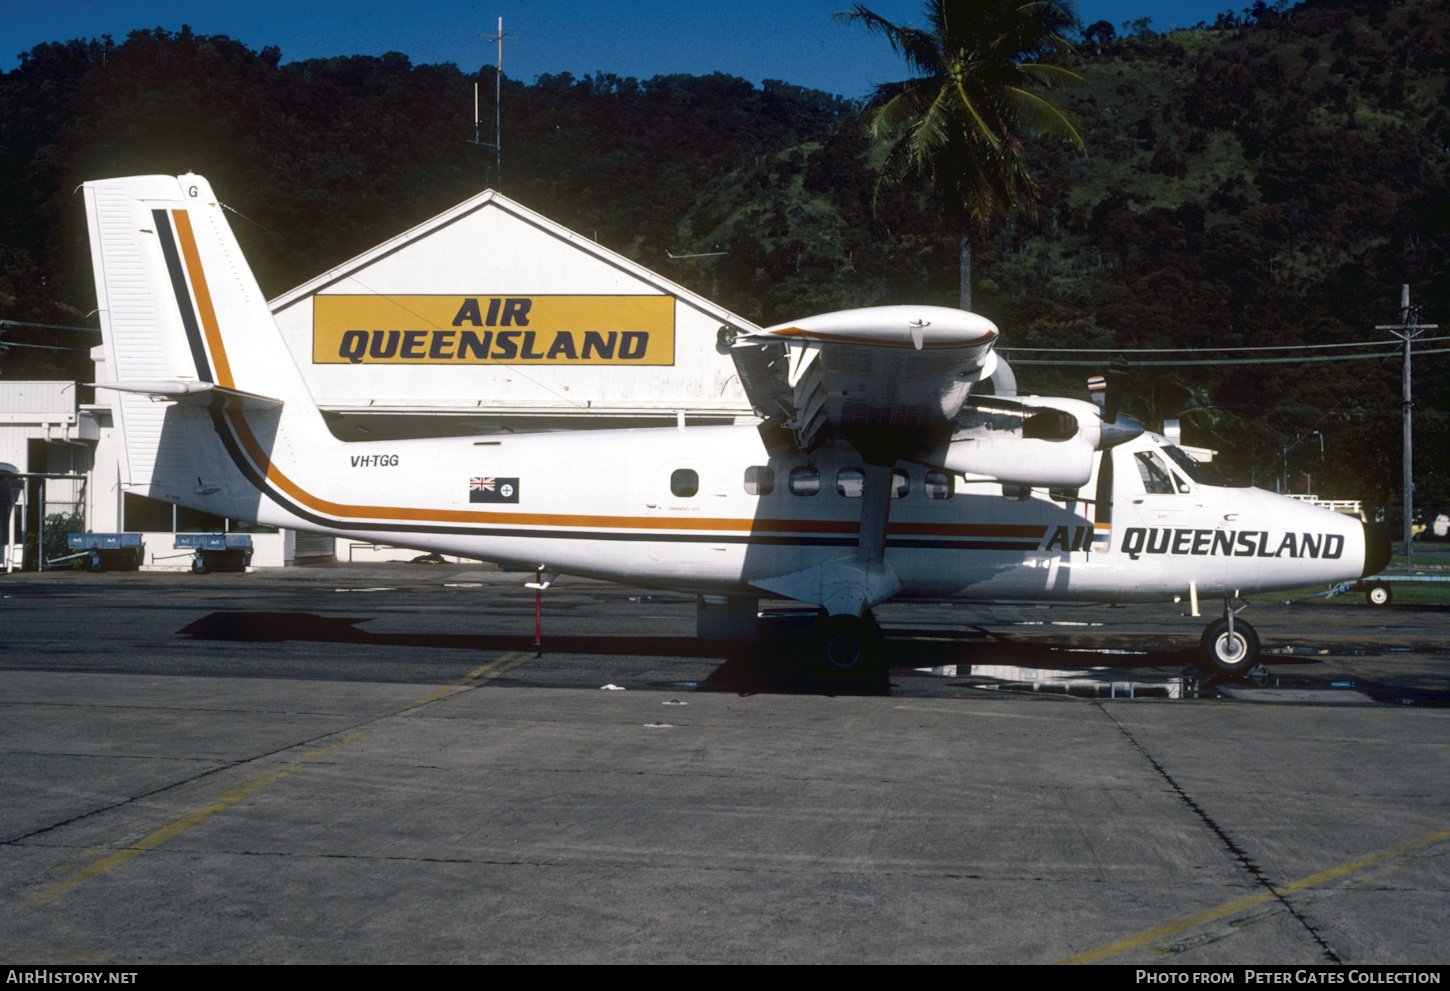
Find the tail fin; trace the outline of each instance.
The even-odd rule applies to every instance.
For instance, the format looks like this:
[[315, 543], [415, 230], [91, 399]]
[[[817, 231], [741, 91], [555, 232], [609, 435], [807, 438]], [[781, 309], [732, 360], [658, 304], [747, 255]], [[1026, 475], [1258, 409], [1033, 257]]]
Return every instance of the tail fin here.
[[215, 513], [256, 519], [256, 492], [225, 448], [213, 410], [224, 407], [230, 416], [261, 415], [272, 421], [266, 432], [274, 438], [284, 432], [332, 440], [210, 187], [201, 176], [123, 178], [86, 183], [84, 187], [106, 367], [98, 386], [114, 390], [113, 416], [120, 439], [122, 481], [132, 490]]

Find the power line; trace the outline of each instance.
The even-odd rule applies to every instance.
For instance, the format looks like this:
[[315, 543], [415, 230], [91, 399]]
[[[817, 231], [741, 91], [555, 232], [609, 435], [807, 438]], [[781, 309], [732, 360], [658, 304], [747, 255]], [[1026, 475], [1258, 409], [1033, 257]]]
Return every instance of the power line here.
[[[1359, 342], [1320, 344], [1295, 344], [1260, 346], [1189, 348], [1106, 348], [1098, 349], [1076, 348], [1049, 348], [1007, 347], [996, 349], [1003, 352], [1066, 353], [1125, 354], [1148, 353], [1222, 353], [1246, 351], [1285, 350], [1300, 350], [1365, 347], [1392, 345], [1399, 346], [1397, 339]], [[1450, 336], [1416, 338], [1422, 342], [1450, 340]]]
[[[1295, 364], [1313, 362], [1363, 360], [1397, 358], [1401, 357], [1401, 352], [1305, 357], [1222, 359], [1197, 359], [1166, 361], [1131, 361], [1131, 367], [1170, 367], [1244, 365], [1261, 365], [1285, 363]], [[1062, 366], [1101, 367], [1101, 360], [1063, 360], [1011, 359], [1012, 366]], [[1450, 352], [1450, 348], [1416, 351], [1415, 355], [1430, 355]], [[1016, 349], [1000, 349], [1006, 351]]]
[[[1257, 412], [1279, 412], [1308, 414], [1317, 413], [1329, 415], [1389, 417], [1400, 417], [1402, 412], [1398, 409], [1385, 410], [1360, 408], [1354, 409], [1340, 409], [1336, 407], [1304, 406], [1224, 402], [1215, 402], [1191, 408], [1196, 410], [1205, 408]], [[1438, 419], [1450, 418], [1450, 412], [1428, 411], [1421, 410], [1413, 412], [1416, 417]]]
[[100, 329], [96, 328], [28, 322], [6, 319], [0, 319], [0, 329], [7, 327], [25, 327], [64, 330], [80, 330], [99, 333]]
[[0, 352], [6, 349], [14, 347], [53, 350], [59, 350], [83, 352], [89, 353], [92, 349], [90, 348], [82, 348], [53, 345], [42, 345], [22, 343], [10, 341], [0, 341]]

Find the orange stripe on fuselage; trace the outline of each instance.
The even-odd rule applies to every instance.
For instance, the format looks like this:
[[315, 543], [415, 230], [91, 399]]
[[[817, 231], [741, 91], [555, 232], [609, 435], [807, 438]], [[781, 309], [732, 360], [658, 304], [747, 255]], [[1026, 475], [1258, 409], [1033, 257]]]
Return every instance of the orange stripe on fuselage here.
[[[225, 413], [250, 457], [274, 484], [308, 508], [344, 518], [448, 523], [501, 524], [547, 527], [598, 528], [673, 531], [726, 531], [756, 533], [810, 533], [856, 535], [859, 522], [849, 521], [731, 518], [683, 518], [496, 512], [367, 506], [336, 503], [312, 495], [278, 471], [260, 446], [239, 411], [230, 410]], [[887, 525], [887, 533], [896, 536], [943, 536], [1041, 539], [1047, 528], [1042, 525], [1020, 525], [901, 523]]]
[[[278, 488], [311, 510], [351, 520], [390, 520], [443, 523], [502, 524], [548, 527], [597, 528], [675, 531], [683, 530], [728, 531], [759, 533], [808, 533], [857, 534], [860, 525], [855, 521], [730, 518], [682, 518], [493, 512], [354, 505], [331, 502], [311, 494], [289, 478], [273, 463], [239, 410], [226, 410], [225, 415], [253, 464]], [[187, 211], [183, 209], [172, 212], [204, 334], [210, 350], [218, 385], [236, 389]], [[888, 525], [887, 533], [899, 536], [935, 536], [1040, 538], [1046, 531], [1045, 526], [1019, 525], [900, 523]]]

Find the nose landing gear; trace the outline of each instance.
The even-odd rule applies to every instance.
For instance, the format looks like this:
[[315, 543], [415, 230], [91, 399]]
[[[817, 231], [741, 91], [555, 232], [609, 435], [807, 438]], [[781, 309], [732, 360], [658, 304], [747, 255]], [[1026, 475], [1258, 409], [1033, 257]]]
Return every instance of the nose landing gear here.
[[1248, 622], [1236, 618], [1250, 603], [1234, 606], [1234, 600], [1226, 598], [1223, 617], [1212, 622], [1204, 631], [1200, 639], [1200, 653], [1208, 672], [1236, 678], [1244, 678], [1265, 673], [1259, 661], [1260, 645], [1257, 633]]

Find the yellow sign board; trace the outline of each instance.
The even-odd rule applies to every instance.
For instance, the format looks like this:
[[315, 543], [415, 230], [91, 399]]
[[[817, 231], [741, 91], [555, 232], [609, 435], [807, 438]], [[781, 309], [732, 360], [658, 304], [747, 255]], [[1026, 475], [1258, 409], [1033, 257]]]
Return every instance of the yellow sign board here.
[[674, 298], [670, 296], [605, 296], [318, 295], [313, 298], [314, 363], [449, 365], [485, 364], [634, 365], [672, 365], [674, 361]]

